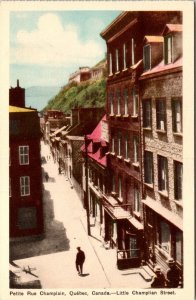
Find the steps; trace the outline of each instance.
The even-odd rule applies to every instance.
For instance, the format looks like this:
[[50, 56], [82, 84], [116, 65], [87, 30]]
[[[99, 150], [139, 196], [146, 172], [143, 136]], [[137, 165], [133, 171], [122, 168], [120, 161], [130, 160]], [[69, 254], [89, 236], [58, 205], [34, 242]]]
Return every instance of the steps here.
[[153, 271], [146, 265], [145, 265], [141, 267], [139, 272], [142, 277], [148, 282], [152, 280], [153, 276], [155, 275]]

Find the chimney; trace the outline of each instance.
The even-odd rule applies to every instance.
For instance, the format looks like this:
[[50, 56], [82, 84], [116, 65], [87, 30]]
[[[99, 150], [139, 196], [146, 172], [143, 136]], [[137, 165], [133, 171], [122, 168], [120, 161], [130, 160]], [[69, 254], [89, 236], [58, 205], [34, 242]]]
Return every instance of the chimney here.
[[19, 79], [17, 79], [17, 87], [19, 87]]

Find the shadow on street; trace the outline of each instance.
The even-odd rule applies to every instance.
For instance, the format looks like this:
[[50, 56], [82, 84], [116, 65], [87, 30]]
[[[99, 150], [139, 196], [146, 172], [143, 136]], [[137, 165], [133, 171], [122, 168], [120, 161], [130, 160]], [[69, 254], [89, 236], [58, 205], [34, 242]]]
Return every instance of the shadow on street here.
[[54, 219], [54, 210], [53, 201], [51, 198], [50, 192], [46, 190], [43, 190], [43, 200], [44, 222], [44, 234], [40, 237], [35, 237], [30, 240], [20, 241], [10, 241], [10, 261], [20, 259], [37, 256], [54, 253], [69, 250], [70, 246], [69, 245], [69, 240], [66, 234], [66, 230], [62, 222]]

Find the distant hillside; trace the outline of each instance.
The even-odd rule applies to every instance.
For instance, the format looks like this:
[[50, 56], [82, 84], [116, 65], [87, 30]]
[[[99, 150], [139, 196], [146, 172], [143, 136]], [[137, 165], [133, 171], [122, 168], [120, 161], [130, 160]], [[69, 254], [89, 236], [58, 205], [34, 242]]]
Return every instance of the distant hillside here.
[[79, 107], [103, 107], [105, 104], [105, 98], [106, 94], [105, 93], [106, 81], [105, 79], [101, 79], [94, 82], [89, 82], [91, 81], [80, 83], [81, 84], [73, 83], [72, 83], [63, 87], [58, 94], [49, 101], [47, 106], [44, 109], [44, 111], [50, 109], [57, 109], [61, 110], [65, 112], [70, 112], [72, 108]]
[[25, 89], [25, 97], [26, 105], [27, 107], [32, 106], [30, 107], [35, 108], [39, 111], [41, 110], [47, 105], [48, 101], [58, 93], [60, 89], [60, 87], [54, 86], [34, 86]]

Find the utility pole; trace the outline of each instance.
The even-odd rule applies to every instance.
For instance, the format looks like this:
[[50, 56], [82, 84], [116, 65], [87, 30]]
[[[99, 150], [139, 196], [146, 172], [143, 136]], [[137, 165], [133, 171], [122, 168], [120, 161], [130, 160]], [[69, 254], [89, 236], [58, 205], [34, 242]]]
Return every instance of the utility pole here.
[[85, 142], [85, 181], [86, 179], [85, 183], [86, 189], [85, 198], [85, 202], [87, 218], [87, 230], [89, 237], [91, 234], [90, 228], [90, 224], [89, 207], [88, 186], [88, 157], [87, 142], [87, 138], [85, 134], [84, 138]]

